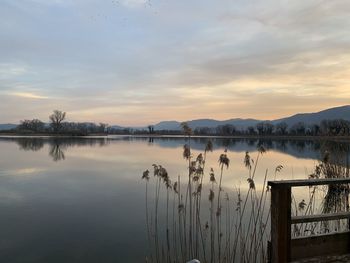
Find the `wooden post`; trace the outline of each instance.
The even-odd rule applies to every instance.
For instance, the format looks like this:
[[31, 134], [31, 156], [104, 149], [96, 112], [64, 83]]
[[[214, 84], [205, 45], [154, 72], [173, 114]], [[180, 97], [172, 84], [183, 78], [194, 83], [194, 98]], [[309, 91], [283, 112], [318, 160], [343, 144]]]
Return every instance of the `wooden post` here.
[[296, 224], [310, 222], [316, 222], [328, 220], [334, 220], [350, 218], [350, 212], [341, 212], [330, 214], [325, 214], [302, 216], [291, 217], [291, 187], [305, 186], [350, 184], [350, 178], [326, 178], [322, 179], [294, 180], [273, 181], [269, 181], [268, 184], [271, 188], [271, 243], [269, 247], [270, 262], [275, 263], [282, 263], [320, 255], [335, 254], [348, 254], [350, 246], [350, 232], [314, 236], [301, 238], [291, 239], [291, 225]]
[[273, 185], [271, 188], [271, 250], [271, 263], [279, 263], [290, 262], [291, 258], [291, 186], [287, 185]]

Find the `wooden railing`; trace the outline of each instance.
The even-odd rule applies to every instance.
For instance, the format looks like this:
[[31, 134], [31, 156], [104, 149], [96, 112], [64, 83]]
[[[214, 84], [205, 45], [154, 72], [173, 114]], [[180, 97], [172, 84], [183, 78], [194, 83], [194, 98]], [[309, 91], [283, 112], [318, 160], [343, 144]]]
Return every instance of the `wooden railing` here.
[[321, 179], [299, 180], [269, 181], [268, 184], [271, 188], [271, 241], [269, 247], [270, 251], [270, 262], [275, 263], [289, 262], [295, 260], [332, 254], [345, 254], [350, 253], [350, 231], [337, 233], [320, 235], [298, 238], [291, 238], [291, 225], [302, 223], [343, 219], [350, 219], [350, 213], [345, 212], [330, 214], [325, 214], [291, 217], [291, 187], [324, 185], [339, 184], [350, 184], [350, 178], [335, 178], [333, 179]]

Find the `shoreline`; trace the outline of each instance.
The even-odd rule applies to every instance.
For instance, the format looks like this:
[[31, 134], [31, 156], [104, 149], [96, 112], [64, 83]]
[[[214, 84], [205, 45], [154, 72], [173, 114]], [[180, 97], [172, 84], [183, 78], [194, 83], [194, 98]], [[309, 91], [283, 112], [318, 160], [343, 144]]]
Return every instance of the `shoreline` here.
[[[124, 137], [147, 138], [184, 138], [188, 137], [187, 135], [173, 134], [98, 134], [80, 135], [58, 134], [25, 134], [0, 132], [0, 137], [7, 138], [11, 137], [16, 138], [101, 138]], [[297, 136], [293, 135], [289, 136], [273, 135], [262, 136], [256, 135], [233, 135], [229, 136], [211, 135], [192, 135], [191, 138], [203, 138], [226, 139], [262, 139], [293, 140], [333, 140], [350, 142], [350, 136]]]

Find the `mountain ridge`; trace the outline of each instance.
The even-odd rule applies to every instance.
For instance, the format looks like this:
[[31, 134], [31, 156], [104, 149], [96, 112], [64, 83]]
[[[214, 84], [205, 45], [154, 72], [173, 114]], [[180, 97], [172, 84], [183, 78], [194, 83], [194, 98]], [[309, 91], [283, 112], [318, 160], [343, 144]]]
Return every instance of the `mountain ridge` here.
[[271, 122], [274, 124], [281, 122], [285, 122], [290, 126], [297, 123], [298, 122], [303, 122], [307, 124], [307, 125], [318, 124], [323, 120], [339, 119], [343, 119], [349, 121], [350, 121], [350, 105], [345, 105], [343, 106], [335, 107], [322, 110], [318, 112], [308, 113], [298, 113], [288, 117], [277, 119]]
[[[350, 105], [344, 105], [330, 108], [316, 112], [308, 113], [299, 113], [286, 117], [273, 120], [261, 120], [249, 118], [245, 119], [241, 118], [234, 118], [226, 120], [204, 119], [206, 118], [187, 121], [188, 124], [192, 129], [197, 128], [205, 127], [214, 128], [220, 125], [230, 124], [235, 126], [238, 129], [246, 129], [250, 126], [254, 126], [260, 122], [269, 122], [275, 125], [276, 124], [281, 122], [285, 122], [290, 127], [298, 123], [299, 122], [303, 122], [307, 125], [320, 124], [321, 120], [342, 119], [350, 121]], [[155, 130], [179, 130], [182, 128], [180, 126], [181, 122], [171, 121], [171, 127], [166, 127], [167, 120], [156, 124], [154, 127]]]

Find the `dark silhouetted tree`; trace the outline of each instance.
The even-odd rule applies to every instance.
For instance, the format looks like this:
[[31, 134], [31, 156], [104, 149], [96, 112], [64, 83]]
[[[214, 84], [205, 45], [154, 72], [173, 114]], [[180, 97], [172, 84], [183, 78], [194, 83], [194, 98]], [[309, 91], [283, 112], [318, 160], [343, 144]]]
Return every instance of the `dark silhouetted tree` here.
[[110, 126], [106, 123], [100, 123], [98, 129], [100, 133], [107, 133], [108, 131], [108, 126]]
[[321, 132], [323, 135], [336, 136], [349, 135], [350, 129], [350, 124], [348, 121], [341, 119], [335, 119], [333, 120], [323, 120], [320, 125]]
[[287, 130], [288, 126], [286, 122], [279, 122], [281, 123], [277, 123], [275, 127], [276, 134], [281, 135], [285, 135], [287, 134]]
[[154, 132], [154, 126], [153, 125], [149, 125], [148, 128], [149, 134], [153, 134]]
[[264, 135], [264, 124], [265, 123], [261, 122], [257, 124], [256, 127], [257, 130], [259, 135]]
[[249, 126], [247, 129], [248, 134], [251, 135], [256, 135], [256, 131], [254, 127], [253, 126]]
[[224, 124], [226, 125], [220, 125], [216, 127], [216, 133], [219, 135], [227, 136], [234, 135], [236, 131], [236, 127], [234, 125], [228, 124]]
[[269, 122], [265, 121], [266, 122], [261, 122], [256, 125], [256, 129], [258, 130], [258, 134], [261, 135], [272, 135], [274, 129], [274, 125]]
[[314, 136], [320, 135], [320, 126], [317, 124], [313, 124], [314, 125], [311, 125], [310, 129], [311, 131], [311, 135]]
[[54, 110], [52, 115], [49, 116], [50, 122], [51, 120], [51, 125], [54, 131], [54, 132], [58, 133], [62, 127], [62, 123], [66, 116], [66, 112], [63, 112], [58, 110]]
[[299, 122], [295, 124], [290, 128], [290, 133], [294, 135], [305, 135], [306, 128], [304, 122]]
[[43, 132], [45, 129], [45, 124], [41, 121], [37, 119], [32, 119], [34, 120], [25, 120], [21, 121], [20, 125], [18, 125], [17, 129], [21, 131], [41, 132]]

